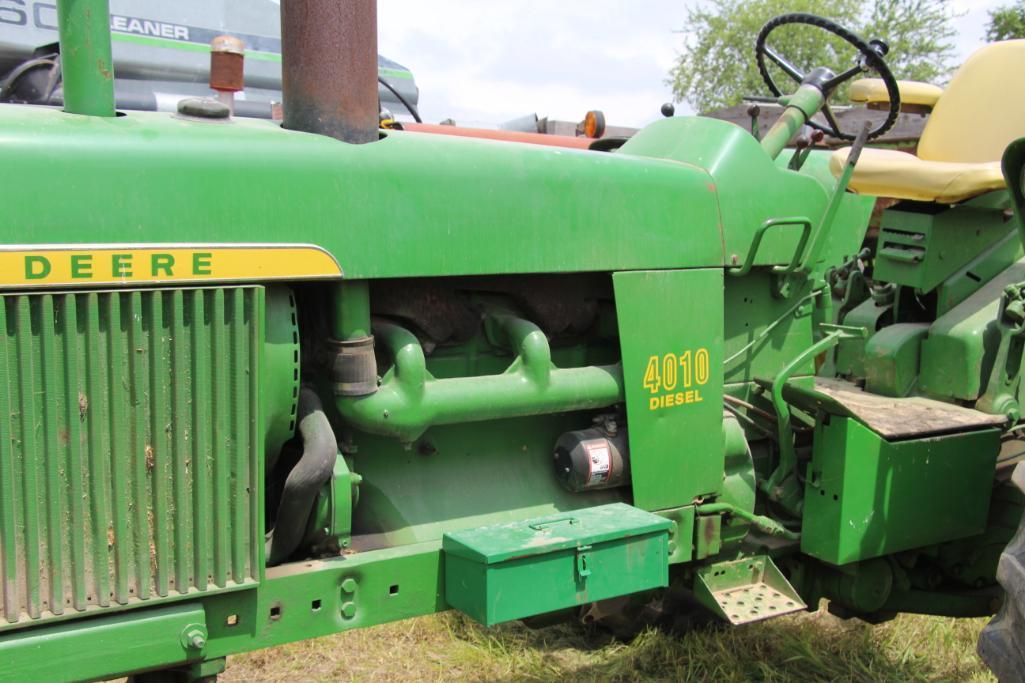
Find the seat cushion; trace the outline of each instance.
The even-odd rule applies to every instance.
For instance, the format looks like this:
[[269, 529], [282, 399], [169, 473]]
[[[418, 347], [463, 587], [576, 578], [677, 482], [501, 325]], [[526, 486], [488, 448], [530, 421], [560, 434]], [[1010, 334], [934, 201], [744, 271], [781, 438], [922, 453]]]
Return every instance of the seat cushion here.
[[[923, 160], [909, 153], [886, 149], [864, 148], [855, 168], [848, 188], [858, 193], [901, 199], [949, 203], [956, 203], [981, 194], [1006, 187], [999, 161], [970, 163], [963, 163]], [[831, 157], [830, 168], [834, 175], [841, 176], [851, 148], [845, 148], [836, 151]]]
[[1025, 136], [1025, 52], [1025, 39], [988, 44], [976, 51], [958, 70], [937, 102], [928, 120], [918, 145], [917, 154], [922, 159], [946, 162], [983, 162], [999, 160], [1010, 142]]
[[[944, 93], [942, 88], [931, 84], [911, 81], [897, 81], [902, 105], [913, 105], [929, 107], [933, 107]], [[853, 82], [849, 89], [848, 96], [851, 101], [858, 103], [879, 104], [890, 103], [889, 93], [883, 79], [860, 79]]]

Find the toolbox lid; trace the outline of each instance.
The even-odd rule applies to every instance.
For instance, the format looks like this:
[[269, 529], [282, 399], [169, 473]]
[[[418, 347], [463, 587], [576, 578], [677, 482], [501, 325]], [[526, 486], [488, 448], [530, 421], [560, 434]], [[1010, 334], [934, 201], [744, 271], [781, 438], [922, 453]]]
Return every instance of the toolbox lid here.
[[670, 520], [623, 503], [615, 503], [559, 513], [543, 517], [468, 529], [444, 534], [443, 549], [445, 553], [476, 561], [483, 564], [494, 564], [510, 560], [653, 533], [668, 532], [672, 525]]

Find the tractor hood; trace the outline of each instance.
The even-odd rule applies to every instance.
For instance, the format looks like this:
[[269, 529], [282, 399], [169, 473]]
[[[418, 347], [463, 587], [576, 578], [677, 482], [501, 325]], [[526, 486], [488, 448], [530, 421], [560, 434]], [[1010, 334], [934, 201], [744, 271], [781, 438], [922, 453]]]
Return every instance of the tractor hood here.
[[[274, 122], [240, 118], [216, 121], [142, 112], [108, 118], [72, 115], [50, 108], [0, 104], [0, 183], [6, 195], [0, 241], [5, 245], [222, 243], [313, 244], [332, 254], [346, 278], [364, 278], [722, 267], [745, 264], [754, 232], [769, 219], [805, 215], [815, 225], [825, 209], [832, 177], [814, 158], [800, 174], [777, 166], [746, 131], [726, 122], [699, 118], [668, 118], [643, 129], [617, 153], [600, 153], [511, 143], [390, 131], [378, 142], [353, 146], [325, 136], [284, 130]], [[851, 254], [858, 248], [872, 200], [848, 195], [830, 241]], [[754, 260], [757, 265], [789, 263], [800, 235], [795, 229], [768, 231]]]
[[389, 131], [381, 141], [354, 146], [323, 136], [284, 130], [270, 121], [235, 119], [228, 122], [190, 120], [161, 113], [132, 113], [114, 118], [76, 116], [46, 108], [0, 105], [0, 183], [7, 197], [0, 237], [3, 244], [162, 243], [304, 243], [318, 245], [335, 256], [346, 278], [363, 278], [680, 268], [724, 265], [717, 190], [706, 170], [677, 161]]

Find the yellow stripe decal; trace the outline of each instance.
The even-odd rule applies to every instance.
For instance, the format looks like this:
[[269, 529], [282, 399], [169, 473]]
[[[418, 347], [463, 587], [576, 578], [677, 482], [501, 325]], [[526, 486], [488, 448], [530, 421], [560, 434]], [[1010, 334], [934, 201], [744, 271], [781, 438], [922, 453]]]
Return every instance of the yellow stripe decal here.
[[160, 283], [337, 278], [342, 275], [340, 267], [331, 255], [318, 247], [310, 245], [231, 245], [47, 245], [0, 248], [0, 288], [94, 285], [135, 285]]

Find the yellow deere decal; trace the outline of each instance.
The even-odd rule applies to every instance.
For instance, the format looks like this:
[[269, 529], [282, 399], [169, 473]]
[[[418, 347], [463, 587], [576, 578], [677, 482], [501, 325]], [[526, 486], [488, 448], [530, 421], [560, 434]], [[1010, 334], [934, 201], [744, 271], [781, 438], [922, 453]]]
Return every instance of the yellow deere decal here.
[[169, 282], [254, 281], [274, 279], [308, 279], [341, 277], [341, 269], [332, 256], [318, 247], [310, 245], [196, 244], [195, 245], [43, 245], [0, 248], [0, 288], [18, 287], [82, 285], [124, 285]]

